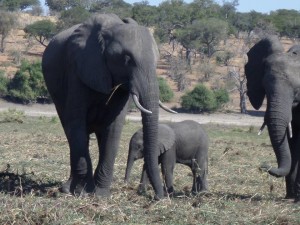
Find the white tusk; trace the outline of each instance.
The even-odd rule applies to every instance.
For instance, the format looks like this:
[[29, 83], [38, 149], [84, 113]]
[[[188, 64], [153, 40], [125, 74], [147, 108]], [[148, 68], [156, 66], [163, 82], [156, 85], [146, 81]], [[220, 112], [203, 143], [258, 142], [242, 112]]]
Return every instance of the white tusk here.
[[292, 128], [291, 122], [289, 122], [288, 127], [288, 133], [290, 138], [292, 138], [293, 137]]
[[139, 102], [138, 97], [134, 94], [133, 93], [132, 97], [135, 104], [137, 108], [143, 112], [148, 114], [152, 114], [152, 112], [142, 107], [142, 106]]
[[171, 109], [166, 106], [159, 100], [159, 106], [166, 111], [172, 113], [177, 114], [177, 112]]
[[265, 121], [264, 121], [260, 129], [259, 130], [258, 135], [261, 135], [266, 125]]

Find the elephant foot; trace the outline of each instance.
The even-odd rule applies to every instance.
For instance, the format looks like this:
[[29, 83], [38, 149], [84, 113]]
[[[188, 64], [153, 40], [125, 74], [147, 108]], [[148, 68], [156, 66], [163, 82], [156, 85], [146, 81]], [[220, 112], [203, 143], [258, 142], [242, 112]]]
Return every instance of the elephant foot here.
[[139, 195], [143, 195], [146, 194], [146, 187], [144, 185], [140, 184], [138, 188], [137, 194], [138, 193]]
[[289, 194], [285, 194], [287, 195], [283, 198], [287, 200], [294, 199], [295, 199], [295, 195]]
[[174, 193], [174, 189], [173, 186], [168, 188], [165, 187], [164, 190], [164, 196], [167, 196], [172, 197]]
[[111, 196], [110, 188], [101, 188], [96, 186], [95, 191], [94, 193], [96, 197], [102, 198], [106, 198]]
[[76, 196], [81, 196], [85, 197], [90, 194], [94, 192], [95, 188], [93, 178], [83, 179], [75, 178], [71, 177], [63, 184], [61, 188], [61, 192], [68, 194], [72, 194]]
[[300, 194], [295, 194], [294, 199], [294, 203], [298, 204], [299, 206], [300, 204]]

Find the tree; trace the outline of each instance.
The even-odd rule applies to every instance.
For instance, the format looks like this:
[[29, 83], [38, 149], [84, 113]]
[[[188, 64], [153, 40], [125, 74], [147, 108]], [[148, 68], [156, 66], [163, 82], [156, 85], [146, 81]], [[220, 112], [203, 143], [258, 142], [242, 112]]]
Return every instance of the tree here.
[[91, 14], [85, 9], [82, 7], [73, 7], [75, 8], [71, 8], [62, 12], [59, 18], [59, 20], [57, 26], [58, 29], [61, 30], [68, 28], [76, 24], [81, 23], [88, 19], [89, 18]]
[[132, 9], [132, 18], [138, 22], [141, 25], [147, 26], [147, 27], [155, 25], [157, 22], [157, 7], [149, 5], [148, 1], [143, 1], [139, 3], [134, 3], [134, 5]]
[[39, 6], [40, 4], [39, 0], [0, 0], [0, 8], [4, 10], [13, 11], [20, 10], [24, 10], [30, 7], [35, 6]]
[[7, 36], [8, 36], [10, 32], [14, 27], [16, 23], [16, 16], [12, 13], [10, 12], [0, 11], [0, 33], [1, 37], [0, 52], [4, 52], [5, 50], [5, 40]]
[[56, 32], [56, 24], [49, 20], [43, 20], [35, 22], [32, 24], [28, 25], [24, 28], [24, 32], [26, 33], [28, 37], [33, 37], [41, 44], [46, 47], [45, 41], [48, 40], [53, 37], [53, 36]]
[[216, 46], [218, 46], [219, 42], [227, 37], [228, 27], [228, 23], [225, 21], [219, 19], [213, 18], [207, 18], [209, 19], [204, 19], [196, 21], [190, 26], [191, 33], [194, 37], [193, 38], [194, 42], [198, 41], [201, 45], [198, 50], [201, 52], [204, 52], [207, 56], [209, 58], [214, 54], [216, 50]]
[[300, 12], [296, 10], [290, 10], [283, 9], [272, 12], [271, 12], [269, 17], [272, 22], [281, 36], [286, 36], [292, 38], [296, 38], [300, 37]]
[[182, 27], [184, 27], [188, 24], [190, 24], [190, 14], [188, 6], [183, 0], [168, 0], [170, 1], [165, 1], [160, 4], [158, 8], [158, 19], [156, 33], [160, 38], [160, 40], [167, 41], [174, 44], [175, 39], [176, 41], [176, 37], [174, 34], [175, 29]]
[[194, 22], [196, 20], [200, 20], [206, 18], [210, 18], [214, 17], [217, 18], [220, 10], [220, 6], [213, 0], [195, 0], [191, 3], [190, 3], [188, 7], [190, 12], [190, 24]]
[[90, 12], [106, 13], [113, 13], [117, 15], [121, 18], [132, 17], [131, 11], [131, 7], [133, 7], [128, 3], [124, 2], [123, 0], [94, 0], [94, 1], [91, 5]]
[[68, 0], [46, 0], [44, 4], [48, 6], [50, 11], [59, 12], [63, 11], [64, 10], [68, 7]]

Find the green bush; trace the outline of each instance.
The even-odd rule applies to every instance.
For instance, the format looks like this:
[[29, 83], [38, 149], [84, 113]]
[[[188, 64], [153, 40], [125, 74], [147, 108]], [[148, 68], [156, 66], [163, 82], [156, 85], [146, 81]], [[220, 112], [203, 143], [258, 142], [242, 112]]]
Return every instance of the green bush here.
[[160, 91], [159, 97], [162, 102], [170, 102], [174, 96], [174, 93], [164, 78], [160, 77], [161, 78], [158, 78], [159, 87], [159, 91]]
[[217, 105], [218, 110], [219, 108], [223, 107], [223, 105], [229, 102], [230, 98], [229, 99], [229, 94], [227, 90], [222, 88], [223, 89], [220, 89], [214, 90], [214, 94], [216, 99]]
[[183, 109], [196, 113], [205, 112], [211, 112], [215, 111], [220, 108], [227, 102], [229, 101], [229, 97], [228, 93], [225, 89], [221, 89], [214, 91], [213, 91], [203, 85], [203, 84], [199, 84], [191, 91], [182, 96], [182, 102], [181, 104]]
[[48, 100], [50, 99], [44, 80], [41, 67], [41, 62], [30, 63], [26, 61], [22, 61], [20, 69], [16, 73], [12, 80], [8, 84], [8, 95], [7, 97], [11, 100], [21, 103], [27, 103], [25, 104], [36, 102], [41, 99]]
[[5, 75], [5, 72], [1, 70], [0, 71], [0, 97], [6, 96], [7, 94], [7, 86], [9, 82], [9, 77], [8, 79]]
[[10, 108], [6, 111], [4, 111], [0, 113], [0, 118], [1, 116], [0, 123], [11, 123], [9, 122], [23, 123], [25, 118], [25, 114], [24, 111], [22, 111], [15, 109]]

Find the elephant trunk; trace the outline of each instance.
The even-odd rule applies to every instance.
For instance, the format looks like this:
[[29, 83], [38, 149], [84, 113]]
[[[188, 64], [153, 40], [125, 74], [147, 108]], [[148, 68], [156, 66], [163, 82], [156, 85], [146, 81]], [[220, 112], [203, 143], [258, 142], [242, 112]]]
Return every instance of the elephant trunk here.
[[125, 176], [124, 181], [127, 182], [129, 181], [129, 179], [131, 171], [132, 168], [135, 160], [134, 161], [134, 157], [132, 153], [131, 152], [130, 150], [129, 152], [127, 162], [127, 164]]
[[270, 174], [276, 177], [282, 177], [288, 175], [290, 171], [291, 167], [291, 155], [288, 140], [288, 126], [292, 118], [291, 114], [292, 102], [288, 102], [293, 98], [286, 96], [281, 96], [277, 95], [277, 97], [272, 97], [268, 103], [265, 121], [267, 124], [270, 138], [277, 160], [278, 168], [272, 168], [268, 170], [269, 174]]
[[163, 191], [162, 182], [160, 178], [160, 174], [158, 164], [158, 150], [157, 152], [158, 146], [158, 102], [159, 101], [151, 103], [155, 105], [155, 107], [146, 107], [148, 108], [152, 108], [152, 113], [151, 115], [144, 113], [142, 113], [143, 132], [144, 154], [144, 161], [146, 166], [146, 170], [150, 181], [154, 189], [156, 196], [154, 198], [159, 199], [163, 197]]
[[152, 113], [148, 113], [141, 110], [143, 128], [144, 160], [145, 165], [148, 176], [151, 184], [154, 189], [156, 195], [155, 198], [159, 199], [163, 197], [163, 188], [158, 165], [158, 125], [159, 103], [159, 93], [158, 84], [156, 76], [156, 72], [155, 63], [152, 63], [152, 68], [148, 70], [139, 71], [137, 72], [144, 75], [142, 76], [133, 76], [135, 77], [139, 77], [139, 79], [132, 80], [132, 92], [138, 96], [140, 102], [143, 107]]

